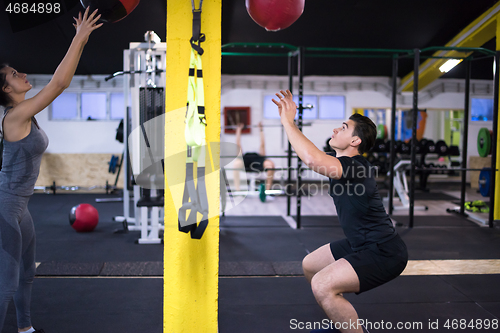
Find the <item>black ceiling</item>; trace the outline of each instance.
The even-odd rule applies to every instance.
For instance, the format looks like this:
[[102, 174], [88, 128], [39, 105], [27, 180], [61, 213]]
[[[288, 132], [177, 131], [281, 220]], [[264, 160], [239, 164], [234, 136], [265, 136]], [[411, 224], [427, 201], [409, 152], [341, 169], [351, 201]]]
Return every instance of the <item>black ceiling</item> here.
[[[495, 4], [496, 0], [307, 0], [302, 16], [289, 28], [276, 32], [268, 32], [256, 24], [247, 13], [244, 0], [222, 0], [222, 44], [235, 42], [260, 43], [287, 43], [296, 46], [354, 48], [410, 49], [444, 45], [470, 23]], [[37, 74], [52, 74], [65, 53], [74, 34], [73, 19], [82, 8], [78, 0], [62, 0], [63, 6], [69, 12], [42, 24], [40, 15], [33, 19], [28, 16], [9, 16], [3, 9], [0, 14], [0, 62], [7, 62], [22, 72]], [[125, 19], [113, 24], [107, 24], [92, 35], [82, 57], [77, 74], [109, 74], [122, 69], [123, 49], [128, 48], [129, 42], [143, 41], [145, 31], [154, 30], [164, 42], [166, 35], [166, 0], [142, 0], [136, 9]], [[335, 75], [390, 76], [392, 65], [389, 59], [308, 58], [305, 65], [306, 75]], [[287, 73], [287, 58], [257, 57], [232, 57], [224, 56], [222, 66], [222, 74], [266, 74], [283, 75]], [[475, 62], [472, 68], [473, 78], [491, 79], [492, 59]], [[414, 68], [411, 60], [400, 61], [399, 76], [404, 76]], [[463, 69], [460, 65], [449, 73], [445, 77], [463, 77]], [[494, 50], [495, 39], [484, 46]], [[4, 6], [12, 1], [4, 0]]]

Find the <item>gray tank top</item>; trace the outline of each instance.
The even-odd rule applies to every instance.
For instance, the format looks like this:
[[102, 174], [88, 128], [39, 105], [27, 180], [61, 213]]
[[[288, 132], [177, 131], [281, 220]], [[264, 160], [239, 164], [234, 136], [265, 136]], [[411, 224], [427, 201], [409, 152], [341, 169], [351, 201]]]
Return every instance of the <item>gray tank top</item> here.
[[[48, 145], [48, 138], [46, 134], [38, 125], [38, 124], [33, 116], [31, 123], [31, 130], [27, 137], [15, 142], [3, 141], [4, 148], [3, 155], [2, 168], [0, 172], [0, 191], [9, 193], [20, 196], [29, 196], [33, 194], [35, 184], [38, 177], [42, 156]], [[5, 109], [4, 115], [6, 115], [11, 107]]]

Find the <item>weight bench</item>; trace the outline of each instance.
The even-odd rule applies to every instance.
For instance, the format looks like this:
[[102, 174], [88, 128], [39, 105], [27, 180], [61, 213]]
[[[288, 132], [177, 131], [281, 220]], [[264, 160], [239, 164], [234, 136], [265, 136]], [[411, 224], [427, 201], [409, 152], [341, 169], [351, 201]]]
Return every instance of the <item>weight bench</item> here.
[[141, 232], [141, 237], [137, 240], [138, 244], [158, 244], [162, 243], [162, 239], [159, 236], [159, 231], [163, 229], [164, 225], [160, 225], [160, 221], [164, 221], [164, 195], [158, 195], [157, 190], [151, 190], [143, 189], [144, 192], [142, 197], [137, 201], [137, 206], [140, 210], [138, 225], [138, 228]]

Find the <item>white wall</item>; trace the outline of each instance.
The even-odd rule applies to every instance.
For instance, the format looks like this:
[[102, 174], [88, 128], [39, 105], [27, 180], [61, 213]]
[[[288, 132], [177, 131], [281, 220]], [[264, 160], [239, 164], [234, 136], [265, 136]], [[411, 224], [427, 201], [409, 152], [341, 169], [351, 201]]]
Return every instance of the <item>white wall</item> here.
[[[49, 139], [49, 145], [46, 152], [56, 154], [70, 153], [74, 154], [97, 153], [101, 153], [122, 154], [124, 145], [115, 140], [116, 132], [119, 122], [115, 120], [105, 121], [55, 121], [49, 120], [49, 107], [37, 114], [36, 118], [40, 125], [46, 133]], [[33, 89], [26, 95], [27, 99], [33, 96], [41, 89]]]

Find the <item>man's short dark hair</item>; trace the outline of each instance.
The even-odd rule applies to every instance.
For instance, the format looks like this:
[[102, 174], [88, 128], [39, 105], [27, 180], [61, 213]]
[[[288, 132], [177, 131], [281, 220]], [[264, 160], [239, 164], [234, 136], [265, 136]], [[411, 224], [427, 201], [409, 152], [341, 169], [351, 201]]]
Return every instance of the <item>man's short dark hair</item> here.
[[358, 113], [354, 113], [349, 119], [355, 122], [355, 127], [353, 131], [353, 136], [357, 136], [361, 139], [361, 143], [358, 147], [358, 151], [361, 155], [367, 152], [374, 146], [377, 134], [377, 128], [371, 119]]

